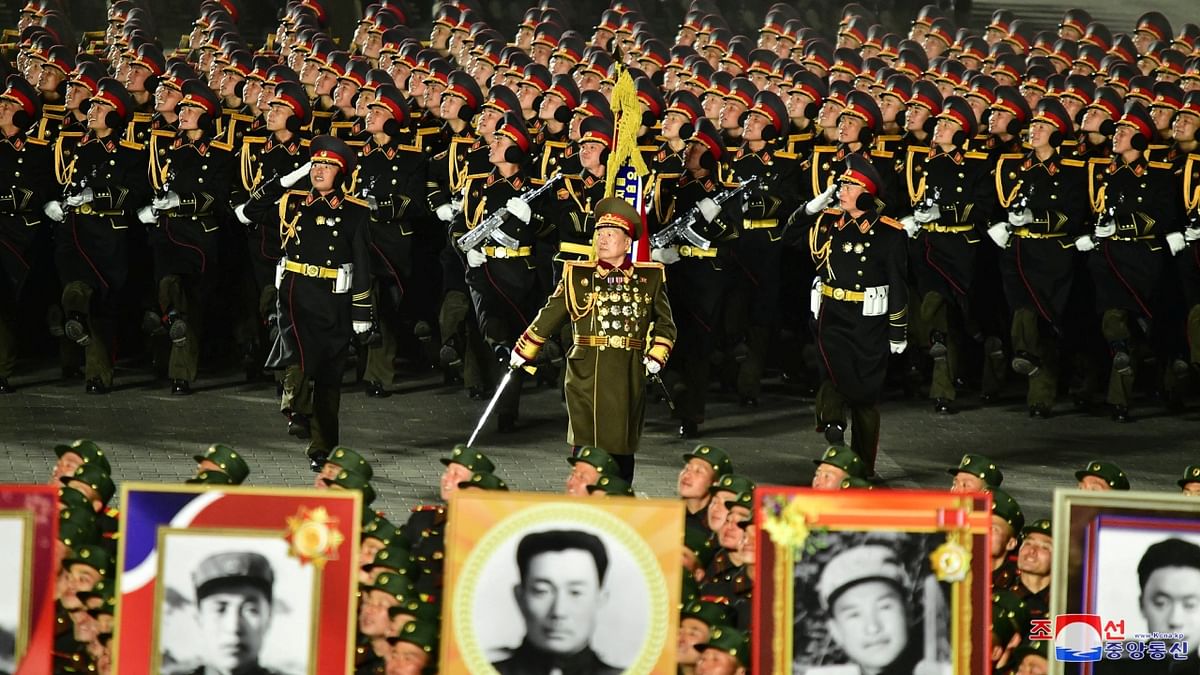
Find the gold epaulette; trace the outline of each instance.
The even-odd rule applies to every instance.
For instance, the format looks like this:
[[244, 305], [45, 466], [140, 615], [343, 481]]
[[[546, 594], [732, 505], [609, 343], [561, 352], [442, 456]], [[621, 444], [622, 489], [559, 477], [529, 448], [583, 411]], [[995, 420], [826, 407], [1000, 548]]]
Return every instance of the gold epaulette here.
[[123, 139], [119, 142], [119, 146], [134, 150], [139, 152], [144, 149], [144, 145], [131, 141]]
[[1173, 170], [1174, 168], [1173, 164], [1169, 162], [1152, 161], [1148, 161], [1147, 165], [1151, 168], [1162, 170]]
[[156, 129], [151, 131], [151, 136], [161, 138], [174, 138], [176, 132], [169, 130], [160, 129]]
[[356, 196], [350, 195], [349, 194], [345, 195], [345, 202], [356, 204], [365, 208], [369, 208], [369, 204], [364, 200]]
[[900, 230], [904, 230], [904, 225], [897, 220], [887, 216], [879, 216], [879, 222], [887, 225], [895, 229]]
[[235, 146], [231, 143], [214, 139], [211, 141], [210, 145], [224, 151], [232, 152]]
[[798, 159], [798, 154], [783, 150], [779, 150], [772, 153], [774, 157], [776, 157], [788, 160], [794, 160]]
[[1060, 163], [1064, 166], [1069, 166], [1073, 167], [1080, 168], [1084, 167], [1086, 163], [1082, 160], [1076, 159], [1060, 158]]
[[633, 266], [640, 269], [656, 269], [665, 271], [665, 267], [662, 263], [651, 261], [642, 262], [634, 261]]
[[965, 158], [976, 160], [986, 160], [990, 158], [986, 153], [975, 151], [968, 151], [964, 154]]

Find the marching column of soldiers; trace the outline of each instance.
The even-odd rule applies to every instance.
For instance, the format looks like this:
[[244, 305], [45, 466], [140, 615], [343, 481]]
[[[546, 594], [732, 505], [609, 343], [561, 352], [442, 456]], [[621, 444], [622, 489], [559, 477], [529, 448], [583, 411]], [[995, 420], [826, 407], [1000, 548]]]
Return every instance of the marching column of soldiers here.
[[[8, 180], [0, 190], [0, 392], [13, 392], [22, 336], [53, 337], [64, 378], [80, 378], [88, 395], [110, 393], [117, 357], [142, 356], [177, 395], [188, 395], [224, 352], [236, 354], [251, 379], [273, 371], [288, 432], [307, 441], [313, 470], [322, 471], [339, 446], [338, 410], [344, 367], [357, 361], [368, 397], [389, 396], [399, 357], [434, 363], [471, 397], [484, 400], [503, 379], [510, 354], [570, 264], [595, 259], [596, 206], [611, 192], [607, 164], [631, 112], [614, 110], [613, 93], [631, 81], [639, 108], [636, 142], [651, 171], [644, 181], [645, 257], [664, 269], [676, 330], [662, 373], [684, 438], [703, 434], [709, 390], [718, 381], [748, 407], [758, 405], [764, 375], [775, 370], [815, 391], [815, 428], [833, 445], [848, 441], [870, 477], [881, 434], [877, 405], [890, 387], [928, 394], [935, 414], [954, 414], [959, 396], [973, 386], [987, 402], [1013, 381], [1026, 387], [1029, 416], [1045, 419], [1062, 399], [1085, 407], [1102, 401], [1114, 421], [1131, 422], [1136, 404], [1155, 395], [1173, 410], [1184, 405], [1200, 368], [1200, 28], [1148, 11], [1131, 26], [1108, 26], [1076, 8], [1045, 32], [1003, 9], [982, 25], [962, 26], [933, 4], [921, 8], [906, 27], [885, 26], [869, 8], [848, 3], [830, 24], [814, 25], [790, 4], [775, 4], [751, 27], [714, 2], [693, 0], [670, 37], [633, 0], [616, 0], [596, 18], [552, 0], [528, 8], [517, 26], [495, 24], [474, 0], [438, 3], [425, 27], [397, 0], [369, 3], [350, 36], [333, 36], [326, 1], [291, 0], [268, 35], [242, 33], [236, 0], [204, 0], [179, 43], [165, 42], [144, 2], [114, 0], [103, 31], [83, 32], [57, 0], [30, 0], [3, 44], [8, 73], [0, 99], [0, 151]], [[653, 341], [611, 335], [575, 336], [566, 326], [538, 351], [539, 380], [559, 387], [563, 360], [582, 347], [649, 351]], [[501, 432], [519, 427], [523, 369], [515, 369], [494, 416]], [[598, 317], [604, 331], [629, 323], [615, 315]]]

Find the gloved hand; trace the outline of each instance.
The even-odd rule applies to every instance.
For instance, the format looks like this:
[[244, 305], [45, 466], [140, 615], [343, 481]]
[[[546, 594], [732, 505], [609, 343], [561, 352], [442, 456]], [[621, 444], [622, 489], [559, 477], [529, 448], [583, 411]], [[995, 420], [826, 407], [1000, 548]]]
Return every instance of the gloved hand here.
[[706, 222], [712, 222], [719, 215], [721, 210], [719, 205], [715, 201], [710, 198], [705, 198], [696, 203], [700, 213]]
[[241, 204], [234, 209], [234, 213], [239, 222], [240, 222], [244, 225], [251, 225], [252, 221], [245, 213], [246, 204]]
[[1186, 247], [1185, 234], [1178, 232], [1171, 232], [1166, 235], [1165, 239], [1171, 254], [1174, 256], [1181, 252]]
[[1094, 234], [1095, 238], [1105, 238], [1113, 236], [1116, 231], [1116, 226], [1114, 221], [1103, 221], [1095, 227]]
[[378, 211], [379, 205], [378, 201], [375, 196], [367, 194], [369, 195], [365, 195], [365, 200], [369, 208], [373, 212]]
[[656, 375], [662, 370], [662, 365], [655, 360], [648, 357], [643, 357], [643, 363], [646, 370], [649, 375]]
[[369, 332], [372, 324], [368, 321], [353, 321], [352, 326], [354, 333], [360, 335]]
[[1077, 250], [1081, 252], [1087, 252], [1093, 250], [1096, 246], [1096, 241], [1090, 235], [1084, 235], [1076, 239], [1074, 243]]
[[814, 215], [829, 207], [833, 203], [835, 194], [837, 189], [837, 183], [833, 183], [822, 193], [805, 204], [805, 213], [809, 215]]
[[668, 247], [664, 248], [658, 248], [652, 249], [651, 258], [654, 261], [659, 262], [665, 265], [669, 265], [677, 262], [680, 258], [677, 248], [673, 247]]
[[907, 346], [907, 340], [903, 340], [901, 341], [889, 341], [890, 354], [900, 354], [904, 352]]
[[313, 163], [309, 161], [284, 176], [280, 179], [280, 185], [286, 188], [291, 188], [303, 178], [308, 175]]
[[1190, 242], [1200, 240], [1200, 224], [1192, 223], [1185, 229], [1184, 234], [1186, 241]]
[[438, 206], [435, 210], [435, 214], [439, 220], [445, 223], [450, 223], [454, 217], [454, 208], [448, 203]]
[[515, 369], [522, 367], [527, 360], [519, 354], [514, 347], [510, 355], [508, 360], [510, 368]]
[[48, 217], [56, 222], [63, 222], [64, 218], [64, 213], [61, 202], [57, 201], [51, 201], [44, 204], [43, 211]]
[[157, 218], [152, 207], [147, 206], [138, 210], [137, 215], [139, 222], [149, 225], [157, 223]]
[[169, 192], [161, 197], [157, 197], [152, 200], [152, 206], [155, 210], [162, 211], [173, 209], [179, 206], [181, 202], [180, 196], [174, 192]]
[[487, 258], [485, 254], [481, 251], [476, 249], [471, 249], [466, 252], [466, 259], [469, 267], [474, 268], [480, 267], [486, 262]]
[[527, 203], [516, 197], [512, 197], [506, 202], [505, 207], [509, 213], [524, 223], [529, 223], [532, 215], [531, 209]]
[[1023, 227], [1033, 222], [1033, 215], [1030, 209], [1026, 208], [1020, 211], [1010, 211], [1008, 217], [1008, 222], [1014, 227]]
[[938, 221], [941, 216], [940, 209], [937, 204], [933, 204], [927, 209], [916, 209], [913, 214], [915, 222], [923, 224]]
[[904, 230], [909, 238], [915, 239], [922, 228], [919, 223], [915, 220], [914, 216], [903, 216], [899, 221], [903, 226]]
[[993, 225], [987, 229], [987, 233], [997, 246], [1003, 249], [1007, 247], [1011, 236], [1011, 232], [1009, 228], [1009, 224], [1005, 222], [1001, 222]]
[[815, 319], [819, 319], [820, 313], [820, 307], [822, 299], [823, 282], [819, 276], [813, 278], [810, 295], [810, 311]]
[[94, 200], [94, 191], [90, 188], [84, 188], [82, 191], [75, 195], [69, 197], [65, 200], [67, 205], [72, 207], [76, 207]]

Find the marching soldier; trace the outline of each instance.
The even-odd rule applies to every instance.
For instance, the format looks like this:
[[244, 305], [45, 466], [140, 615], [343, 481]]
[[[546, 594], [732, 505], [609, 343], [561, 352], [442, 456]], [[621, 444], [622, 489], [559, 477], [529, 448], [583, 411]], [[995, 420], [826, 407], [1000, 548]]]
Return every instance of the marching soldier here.
[[1071, 135], [1071, 123], [1062, 105], [1056, 99], [1042, 99], [1029, 129], [1029, 153], [1000, 155], [995, 167], [999, 205], [1008, 211], [1007, 219], [988, 228], [989, 237], [1001, 248], [1001, 271], [1006, 297], [1012, 310], [1011, 339], [1014, 352], [1012, 370], [1029, 378], [1027, 401], [1030, 417], [1044, 418], [1049, 415], [1057, 392], [1058, 350], [1055, 335], [1064, 333], [1064, 314], [1071, 292], [1075, 268], [1072, 242], [1083, 230], [1090, 211], [1086, 202], [1070, 195], [1083, 195], [1087, 179], [1084, 161], [1060, 156], [1061, 143]]
[[562, 182], [556, 191], [556, 198], [544, 210], [556, 212], [547, 219], [555, 224], [554, 231], [557, 237], [557, 253], [554, 257], [554, 282], [560, 279], [563, 266], [569, 262], [586, 262], [594, 257], [593, 236], [599, 213], [595, 210], [606, 192], [606, 160], [614, 144], [614, 129], [610, 121], [600, 116], [586, 118], [580, 123], [579, 158], [583, 171], [577, 175], [562, 175]]
[[[355, 153], [340, 139], [322, 135], [312, 142], [310, 163], [257, 189], [248, 203], [237, 210], [254, 222], [277, 223], [283, 254], [278, 272], [278, 335], [266, 365], [277, 369], [295, 365], [312, 381], [314, 420], [308, 454], [313, 471], [319, 471], [333, 448], [338, 444], [341, 378], [352, 335], [368, 332], [371, 326], [369, 205], [345, 192], [355, 167]], [[309, 191], [293, 189], [306, 173], [313, 187]]]
[[0, 99], [0, 175], [5, 176], [0, 194], [0, 312], [0, 394], [14, 391], [9, 383], [16, 361], [16, 330], [19, 321], [18, 306], [32, 268], [33, 253], [43, 215], [40, 209], [52, 184], [53, 151], [46, 140], [25, 134], [39, 121], [42, 110], [41, 102], [35, 89], [19, 75], [10, 75]]
[[[653, 252], [654, 260], [672, 266], [668, 275], [672, 278], [671, 303], [680, 319], [675, 363], [680, 381], [676, 389], [677, 413], [681, 422], [678, 434], [683, 439], [699, 435], [699, 426], [704, 420], [711, 356], [715, 346], [715, 333], [726, 286], [727, 247], [740, 236], [741, 202], [724, 194], [734, 188], [720, 184], [717, 177], [719, 163], [725, 152], [718, 129], [709, 119], [703, 117], [697, 123], [686, 150], [685, 175], [677, 180], [665, 175], [658, 176], [654, 187], [654, 212], [661, 232], [670, 231], [678, 225], [689, 223], [687, 232], [679, 230]], [[720, 205], [714, 197], [724, 199]]]
[[43, 210], [55, 224], [55, 261], [63, 285], [62, 306], [67, 315], [64, 330], [67, 337], [86, 349], [85, 392], [95, 394], [106, 394], [112, 386], [111, 323], [117, 294], [124, 285], [129, 271], [125, 214], [127, 209], [143, 203], [147, 188], [143, 163], [133, 147], [120, 140], [120, 132], [132, 112], [132, 102], [126, 89], [116, 79], [102, 79], [88, 111], [88, 130], [73, 151], [60, 138], [55, 150], [55, 170], [63, 190], [61, 200], [48, 201]]
[[150, 180], [156, 195], [150, 206], [144, 207], [137, 213], [141, 223], [153, 226], [149, 239], [153, 251], [159, 310], [172, 344], [168, 374], [172, 382], [171, 394], [186, 395], [191, 393], [190, 383], [196, 379], [203, 326], [203, 313], [216, 281], [218, 258], [218, 212], [228, 202], [229, 182], [233, 169], [232, 147], [213, 138], [215, 118], [220, 113], [218, 97], [199, 80], [188, 80], [183, 87], [183, 98], [179, 105], [179, 132], [153, 130], [150, 140]]
[[1178, 254], [1187, 244], [1180, 229], [1183, 220], [1178, 186], [1169, 164], [1146, 160], [1144, 153], [1154, 136], [1154, 126], [1146, 109], [1136, 101], [1130, 101], [1117, 124], [1112, 143], [1112, 160], [1093, 160], [1089, 165], [1089, 194], [1098, 219], [1094, 233], [1076, 238], [1076, 249], [1085, 252], [1096, 250], [1089, 256], [1089, 268], [1096, 287], [1096, 309], [1101, 315], [1101, 329], [1112, 356], [1107, 400], [1112, 408], [1112, 420], [1129, 423], [1133, 380], [1136, 366], [1133, 344], [1136, 337], [1131, 320], [1152, 325], [1154, 318], [1152, 295], [1156, 292], [1170, 256]]
[[[529, 157], [531, 139], [519, 116], [507, 112], [490, 145], [489, 160], [493, 167], [488, 174], [469, 177], [463, 189], [462, 211], [451, 226], [451, 237], [455, 242], [469, 231], [492, 222], [495, 228], [484, 243], [465, 251], [467, 266], [466, 279], [483, 336], [493, 354], [506, 359], [522, 325], [526, 325], [532, 313], [537, 276], [532, 260], [534, 239], [543, 226], [542, 219], [521, 196], [530, 190], [530, 183], [522, 168]], [[499, 398], [497, 428], [502, 432], [515, 431], [519, 407], [520, 379], [518, 374], [516, 380]]]
[[419, 196], [426, 180], [426, 159], [417, 146], [405, 143], [404, 130], [409, 122], [409, 111], [402, 94], [396, 86], [384, 84], [379, 87], [366, 120], [366, 131], [371, 136], [360, 152], [359, 168], [355, 178], [356, 190], [371, 207], [371, 234], [373, 293], [379, 325], [378, 341], [369, 347], [365, 375], [367, 396], [383, 398], [390, 395], [387, 389], [393, 379], [401, 304], [413, 270], [412, 241], [418, 220], [424, 213], [426, 201]]
[[854, 154], [846, 156], [846, 168], [839, 180], [836, 206], [832, 207], [832, 189], [805, 205], [804, 214], [816, 218], [809, 235], [810, 248], [819, 276], [814, 282], [811, 305], [816, 322], [818, 364], [822, 371], [822, 390], [818, 397], [816, 414], [818, 427], [846, 429], [845, 409], [849, 407], [852, 432], [851, 447], [865, 463], [868, 475], [874, 473], [879, 434], [879, 415], [876, 404], [882, 393], [889, 353], [902, 353], [907, 345], [907, 298], [905, 244], [900, 223], [879, 214], [876, 203], [882, 179], [872, 164], [864, 157]]
[[562, 278], [552, 297], [518, 340], [509, 362], [515, 368], [534, 358], [545, 343], [568, 319], [572, 324], [575, 344], [567, 360], [566, 392], [569, 420], [567, 443], [573, 446], [597, 446], [608, 451], [616, 461], [623, 479], [632, 483], [635, 460], [645, 416], [645, 373], [656, 375], [668, 359], [675, 340], [675, 326], [666, 292], [664, 268], [658, 263], [632, 263], [626, 257], [641, 221], [639, 213], [621, 197], [608, 197], [596, 203], [594, 244], [597, 260], [565, 262]]

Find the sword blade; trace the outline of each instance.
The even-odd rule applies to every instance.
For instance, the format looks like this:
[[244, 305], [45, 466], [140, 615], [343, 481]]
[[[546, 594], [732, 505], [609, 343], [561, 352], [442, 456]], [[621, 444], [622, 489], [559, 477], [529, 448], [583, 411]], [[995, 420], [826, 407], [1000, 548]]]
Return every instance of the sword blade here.
[[472, 447], [473, 443], [495, 407], [503, 391], [513, 377], [515, 370], [509, 369], [505, 374], [496, 389], [492, 397], [481, 416], [467, 444], [467, 447]]

